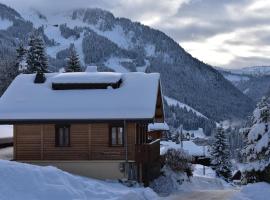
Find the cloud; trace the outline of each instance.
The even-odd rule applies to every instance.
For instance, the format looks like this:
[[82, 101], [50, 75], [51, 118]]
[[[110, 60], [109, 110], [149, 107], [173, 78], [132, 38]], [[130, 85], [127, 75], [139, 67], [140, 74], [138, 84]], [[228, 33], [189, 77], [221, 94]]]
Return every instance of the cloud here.
[[270, 24], [269, 20], [270, 16], [270, 2], [265, 0], [168, 0], [72, 0], [0, 0], [0, 1], [17, 9], [22, 12], [31, 7], [39, 10], [42, 12], [58, 12], [75, 8], [96, 7], [102, 8], [110, 11], [116, 16], [129, 18], [134, 21], [139, 21], [145, 24], [161, 30], [170, 36], [194, 56], [212, 65], [233, 68], [243, 67], [262, 64], [269, 65], [270, 51]]

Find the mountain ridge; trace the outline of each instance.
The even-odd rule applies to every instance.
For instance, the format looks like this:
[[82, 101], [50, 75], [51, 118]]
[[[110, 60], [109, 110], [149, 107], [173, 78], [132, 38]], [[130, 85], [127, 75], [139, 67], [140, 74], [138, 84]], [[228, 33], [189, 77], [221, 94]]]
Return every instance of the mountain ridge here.
[[[110, 12], [99, 9], [78, 9], [71, 11], [63, 16], [46, 16], [39, 12], [35, 18], [31, 14], [32, 26], [19, 39], [26, 43], [27, 36], [34, 30], [39, 30], [45, 41], [47, 46], [47, 52], [50, 57], [49, 61], [51, 69], [55, 71], [64, 66], [68, 55], [68, 50], [71, 43], [74, 43], [84, 65], [93, 64], [98, 65], [100, 69], [111, 70], [120, 69], [130, 71], [135, 71], [139, 70], [149, 72], [160, 72], [163, 86], [164, 94], [179, 101], [187, 104], [202, 113], [209, 118], [217, 121], [232, 118], [244, 118], [252, 109], [254, 103], [236, 88], [220, 74], [217, 70], [193, 57], [171, 38], [160, 31], [125, 18], [117, 18]], [[13, 26], [20, 27], [20, 25], [14, 25], [6, 30], [0, 30], [0, 36], [3, 31], [12, 38], [14, 34], [10, 30]], [[21, 16], [26, 19], [23, 23], [29, 23], [26, 16]], [[15, 40], [14, 48], [17, 45]], [[50, 21], [52, 17], [55, 21]]]

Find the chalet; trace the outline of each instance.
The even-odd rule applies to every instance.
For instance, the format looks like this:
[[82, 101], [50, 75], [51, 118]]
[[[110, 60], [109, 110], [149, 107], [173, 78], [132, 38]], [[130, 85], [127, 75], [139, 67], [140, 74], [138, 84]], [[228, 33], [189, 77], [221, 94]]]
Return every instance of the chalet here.
[[164, 123], [164, 115], [159, 73], [144, 73], [138, 72], [130, 73], [94, 72], [90, 70], [85, 72], [67, 73], [25, 74], [18, 75], [0, 99], [0, 124], [14, 124], [14, 160], [39, 165], [51, 165], [75, 174], [103, 179], [120, 179], [125, 178], [146, 183], [159, 175], [159, 166], [160, 142], [158, 138], [154, 140], [148, 140], [147, 128], [149, 123]]

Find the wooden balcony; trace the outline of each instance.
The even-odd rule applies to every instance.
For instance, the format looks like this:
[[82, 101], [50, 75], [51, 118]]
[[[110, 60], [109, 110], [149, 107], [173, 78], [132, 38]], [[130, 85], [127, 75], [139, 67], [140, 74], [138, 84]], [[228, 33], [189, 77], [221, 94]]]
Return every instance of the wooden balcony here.
[[160, 156], [160, 139], [157, 139], [150, 143], [140, 144], [142, 145], [136, 145], [136, 161], [140, 163], [151, 163], [159, 160]]

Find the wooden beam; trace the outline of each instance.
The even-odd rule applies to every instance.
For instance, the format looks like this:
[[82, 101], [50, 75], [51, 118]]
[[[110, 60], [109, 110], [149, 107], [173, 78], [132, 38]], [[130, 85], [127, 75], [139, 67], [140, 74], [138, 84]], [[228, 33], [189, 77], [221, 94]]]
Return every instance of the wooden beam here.
[[43, 160], [44, 150], [44, 139], [43, 134], [44, 136], [44, 130], [43, 125], [40, 125], [40, 134], [41, 138], [40, 136], [41, 142], [40, 140], [41, 144], [41, 153], [40, 151], [41, 155], [41, 160]]
[[92, 139], [92, 127], [90, 123], [88, 126], [88, 157], [90, 161], [92, 158], [92, 141], [91, 143]]
[[17, 146], [16, 148], [17, 144], [17, 140], [16, 142], [17, 138], [17, 133], [16, 135], [17, 130], [16, 132], [17, 127], [15, 124], [13, 127], [13, 159], [16, 160], [17, 155], [16, 157], [17, 152], [16, 150]]

